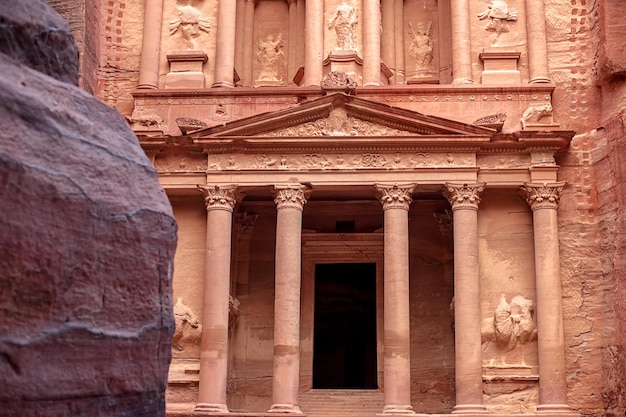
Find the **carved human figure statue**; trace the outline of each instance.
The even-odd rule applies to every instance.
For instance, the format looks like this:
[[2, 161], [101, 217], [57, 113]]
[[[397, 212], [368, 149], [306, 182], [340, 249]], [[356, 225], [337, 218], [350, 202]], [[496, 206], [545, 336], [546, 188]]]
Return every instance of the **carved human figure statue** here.
[[196, 315], [192, 312], [190, 308], [184, 304], [181, 298], [179, 297], [177, 302], [174, 306], [175, 330], [172, 339], [172, 345], [176, 350], [180, 352], [184, 350], [181, 342], [187, 337], [188, 339], [192, 330], [199, 328], [199, 321]]
[[259, 38], [257, 45], [257, 60], [260, 65], [260, 73], [257, 81], [281, 81], [281, 65], [284, 58], [283, 45], [284, 34], [281, 32], [277, 35], [269, 34], [264, 38]]
[[341, 50], [355, 50], [355, 28], [358, 21], [356, 9], [351, 5], [347, 3], [342, 3], [337, 8], [335, 12], [329, 21], [328, 26], [329, 30], [334, 27], [335, 29], [337, 41], [337, 47], [334, 49]]
[[211, 26], [210, 20], [206, 18], [202, 18], [199, 11], [194, 7], [190, 5], [176, 7], [178, 14], [178, 19], [169, 23], [170, 35], [180, 32], [182, 37], [186, 42], [187, 49], [194, 50], [199, 50], [196, 38], [197, 38], [201, 35], [201, 31], [208, 33]]
[[409, 51], [410, 55], [415, 59], [415, 69], [418, 71], [423, 71], [431, 69], [432, 59], [433, 61], [432, 32], [433, 23], [430, 21], [426, 28], [423, 23], [419, 22], [416, 29], [414, 29], [410, 21], [408, 24], [408, 30], [411, 40]]

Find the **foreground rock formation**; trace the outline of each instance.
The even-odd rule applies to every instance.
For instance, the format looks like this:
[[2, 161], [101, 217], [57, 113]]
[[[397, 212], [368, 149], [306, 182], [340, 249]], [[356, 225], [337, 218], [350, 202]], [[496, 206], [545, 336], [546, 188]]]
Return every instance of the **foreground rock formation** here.
[[0, 336], [0, 416], [158, 416], [164, 413], [164, 395], [173, 327], [171, 292], [172, 261], [176, 242], [176, 227], [167, 198], [158, 183], [156, 174], [123, 119], [116, 112], [66, 81], [77, 83], [77, 53], [67, 26], [41, 1], [11, 1], [0, 10], [0, 20], [13, 36], [0, 36], [0, 120], [3, 126], [0, 138]]

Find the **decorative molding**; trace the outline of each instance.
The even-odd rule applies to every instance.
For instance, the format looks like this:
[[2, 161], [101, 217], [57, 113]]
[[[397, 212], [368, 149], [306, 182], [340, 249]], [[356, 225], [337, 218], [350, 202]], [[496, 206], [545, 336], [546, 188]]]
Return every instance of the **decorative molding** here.
[[566, 183], [564, 182], [560, 182], [556, 183], [545, 183], [541, 184], [531, 183], [526, 183], [521, 188], [521, 189], [526, 201], [533, 211], [540, 209], [552, 209], [556, 210], [560, 199], [561, 193]]
[[208, 186], [210, 185], [199, 185], [196, 186], [203, 193], [206, 209], [207, 211], [214, 210], [224, 210], [232, 212], [236, 204], [236, 194], [237, 186], [235, 185], [222, 186], [216, 185]]
[[309, 194], [308, 189], [305, 185], [299, 184], [289, 184], [285, 185], [274, 185], [274, 194], [275, 198], [274, 200], [278, 210], [287, 208], [296, 209], [302, 212], [304, 204], [306, 204], [308, 195]]
[[416, 184], [403, 184], [401, 185], [397, 184], [389, 185], [375, 184], [376, 194], [377, 197], [383, 206], [383, 211], [390, 209], [402, 209], [408, 211], [412, 201], [412, 193], [416, 186]]
[[469, 184], [465, 183], [463, 184], [445, 183], [446, 191], [443, 193], [450, 203], [453, 211], [461, 209], [468, 209], [477, 210], [481, 200], [480, 195], [484, 190], [486, 183]]

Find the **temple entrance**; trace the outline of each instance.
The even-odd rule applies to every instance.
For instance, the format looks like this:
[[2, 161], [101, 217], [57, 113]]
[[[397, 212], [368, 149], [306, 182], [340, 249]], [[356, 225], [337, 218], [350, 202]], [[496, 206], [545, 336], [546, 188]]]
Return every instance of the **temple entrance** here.
[[313, 368], [313, 389], [377, 389], [377, 361], [376, 330], [377, 326], [376, 303], [376, 263], [320, 263], [315, 265]]

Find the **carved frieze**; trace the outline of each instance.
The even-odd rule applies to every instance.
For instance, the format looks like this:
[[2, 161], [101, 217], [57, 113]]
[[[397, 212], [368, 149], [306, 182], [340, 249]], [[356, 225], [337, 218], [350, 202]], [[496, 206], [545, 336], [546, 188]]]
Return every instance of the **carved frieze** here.
[[204, 172], [207, 168], [207, 161], [205, 156], [195, 156], [187, 154], [178, 155], [156, 156], [154, 162], [155, 169], [159, 172], [163, 173], [174, 172]]
[[348, 2], [344, 2], [338, 5], [328, 22], [328, 28], [330, 29], [334, 28], [336, 35], [336, 50], [347, 51], [355, 50], [356, 46], [356, 26], [358, 22], [357, 8]]
[[477, 166], [486, 169], [511, 169], [528, 168], [531, 163], [531, 159], [529, 155], [504, 154], [496, 155], [479, 155], [477, 158]]
[[260, 71], [256, 83], [282, 83], [284, 77], [283, 70], [285, 57], [283, 52], [284, 40], [284, 33], [280, 32], [277, 34], [269, 34], [263, 38], [259, 38], [257, 42], [257, 61], [260, 66]]
[[247, 154], [209, 154], [208, 159], [208, 172], [235, 170], [330, 170], [353, 169], [363, 170], [378, 169], [398, 169], [472, 167], [476, 167], [476, 154], [470, 153], [388, 152], [362, 152], [358, 153], [350, 152], [339, 153], [321, 152], [306, 152], [295, 154], [273, 153], [253, 155]]
[[275, 137], [312, 136], [405, 136], [416, 135], [411, 132], [397, 129], [386, 126], [373, 123], [347, 115], [344, 109], [339, 108], [333, 110], [327, 118], [318, 119], [314, 121], [291, 127], [274, 131], [268, 133], [268, 136]]

